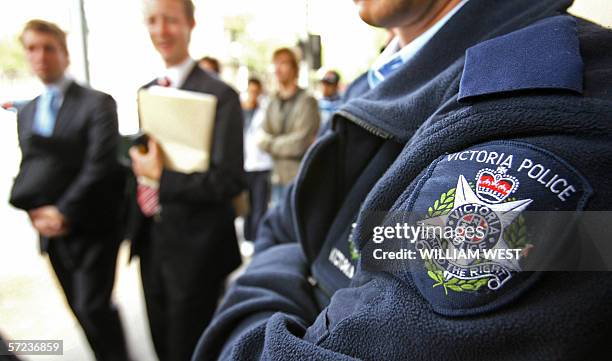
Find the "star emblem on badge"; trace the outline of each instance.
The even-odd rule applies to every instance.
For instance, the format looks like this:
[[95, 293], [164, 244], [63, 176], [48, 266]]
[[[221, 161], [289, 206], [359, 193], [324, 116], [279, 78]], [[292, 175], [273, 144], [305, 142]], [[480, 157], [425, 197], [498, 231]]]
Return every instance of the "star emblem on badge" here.
[[[463, 216], [460, 221], [466, 223], [471, 222], [478, 224], [492, 219], [500, 225], [498, 238], [489, 237], [488, 240], [492, 246], [488, 249], [506, 249], [510, 248], [504, 239], [503, 234], [504, 229], [511, 225], [518, 215], [528, 207], [532, 203], [532, 199], [527, 199], [494, 204], [481, 200], [472, 189], [464, 176], [460, 174], [456, 188], [454, 202], [451, 210], [448, 214], [422, 220], [420, 224], [424, 226], [439, 227], [443, 228], [448, 226], [455, 227], [459, 224], [453, 215], [459, 214]], [[509, 260], [495, 260], [495, 263], [516, 271], [520, 271], [520, 266], [517, 259]], [[491, 211], [495, 214], [483, 216], [476, 211], [472, 214], [462, 212], [462, 207], [465, 209], [478, 209]], [[452, 251], [460, 248], [455, 241], [449, 241], [447, 247]], [[474, 262], [476, 260], [457, 260], [455, 263], [465, 266]], [[476, 238], [476, 242], [481, 241]]]

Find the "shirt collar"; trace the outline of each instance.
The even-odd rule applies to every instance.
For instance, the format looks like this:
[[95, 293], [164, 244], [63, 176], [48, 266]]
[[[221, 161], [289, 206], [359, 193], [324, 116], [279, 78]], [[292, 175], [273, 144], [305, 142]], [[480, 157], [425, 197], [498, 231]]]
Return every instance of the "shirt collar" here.
[[55, 101], [57, 107], [59, 108], [63, 102], [65, 94], [68, 88], [73, 81], [71, 77], [65, 75], [61, 75], [63, 76], [57, 81], [53, 83], [47, 84], [44, 85], [44, 90], [41, 96], [41, 99], [45, 97], [51, 96], [53, 94]]
[[72, 80], [69, 76], [63, 75], [60, 79], [53, 83], [47, 84], [44, 85], [44, 91], [45, 93], [50, 92], [57, 92], [62, 97], [65, 93], [70, 84], [71, 84]]
[[416, 55], [438, 32], [465, 4], [469, 0], [463, 0], [442, 18], [426, 31], [408, 44], [401, 48], [400, 47], [399, 37], [395, 37], [388, 45], [375, 61], [368, 73], [368, 83], [372, 89], [381, 82], [398, 68]]
[[166, 68], [162, 73], [162, 77], [167, 77], [170, 81], [170, 87], [177, 88], [181, 87], [185, 81], [191, 71], [195, 65], [195, 61], [191, 57], [187, 57], [182, 63]]
[[329, 101], [332, 102], [341, 100], [341, 96], [338, 94], [340, 93], [336, 93], [329, 97], [322, 97], [321, 100]]

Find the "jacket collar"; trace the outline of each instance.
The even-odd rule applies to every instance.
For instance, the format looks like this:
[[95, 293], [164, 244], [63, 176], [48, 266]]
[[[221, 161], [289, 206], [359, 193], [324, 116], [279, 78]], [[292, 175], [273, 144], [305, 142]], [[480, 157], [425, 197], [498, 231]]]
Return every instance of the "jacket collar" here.
[[70, 125], [71, 119], [75, 113], [77, 108], [81, 105], [81, 99], [79, 99], [80, 87], [76, 82], [72, 81], [67, 87], [64, 94], [64, 99], [56, 117], [56, 121], [55, 125], [54, 134], [60, 134], [66, 127]]
[[571, 0], [543, 0], [536, 2], [529, 0], [472, 0], [467, 3], [429, 42], [424, 48], [381, 84], [360, 97], [351, 100], [340, 109], [340, 114], [383, 138], [393, 138], [405, 143], [414, 135], [415, 131], [443, 105], [457, 95], [467, 49], [486, 40], [501, 36], [525, 27], [539, 20], [564, 13], [571, 4]]

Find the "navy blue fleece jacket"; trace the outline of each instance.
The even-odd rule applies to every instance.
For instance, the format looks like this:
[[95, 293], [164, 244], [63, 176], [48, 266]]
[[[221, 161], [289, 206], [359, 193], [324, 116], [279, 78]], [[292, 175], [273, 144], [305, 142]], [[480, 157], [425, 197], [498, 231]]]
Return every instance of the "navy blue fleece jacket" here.
[[[570, 1], [471, 1], [408, 63], [374, 89], [348, 102], [334, 117], [334, 131], [324, 135], [308, 153], [285, 204], [268, 218], [260, 235], [260, 250], [244, 274], [235, 282], [195, 351], [195, 360], [610, 360], [608, 340], [612, 339], [612, 274], [603, 272], [525, 272], [515, 265], [500, 264], [463, 275], [470, 267], [444, 268], [445, 264], [402, 263], [383, 264], [372, 256], [375, 248], [368, 216], [374, 212], [414, 212], [429, 222], [452, 219], [452, 215], [475, 205], [500, 216], [494, 220], [503, 226], [496, 237], [487, 237], [486, 242], [503, 242], [524, 250], [582, 257], [574, 239], [550, 238], [558, 224], [530, 222], [522, 211], [608, 211], [612, 202], [612, 39], [610, 31], [564, 14]], [[350, 256], [339, 246], [348, 240]], [[353, 262], [343, 263], [341, 253]]]

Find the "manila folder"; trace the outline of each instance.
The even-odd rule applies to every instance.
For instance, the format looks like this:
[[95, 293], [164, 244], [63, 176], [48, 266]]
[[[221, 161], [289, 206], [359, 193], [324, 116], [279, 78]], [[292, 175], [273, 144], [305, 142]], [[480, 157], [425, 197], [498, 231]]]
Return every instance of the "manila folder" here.
[[140, 121], [140, 126], [143, 131], [157, 140], [163, 153], [164, 165], [167, 169], [183, 173], [203, 172], [207, 170], [209, 166], [214, 127], [217, 99], [214, 95], [165, 87], [153, 86], [146, 89], [141, 89], [138, 94], [138, 106]]

